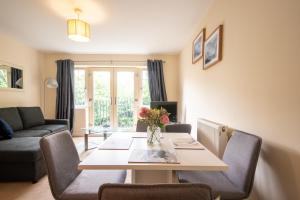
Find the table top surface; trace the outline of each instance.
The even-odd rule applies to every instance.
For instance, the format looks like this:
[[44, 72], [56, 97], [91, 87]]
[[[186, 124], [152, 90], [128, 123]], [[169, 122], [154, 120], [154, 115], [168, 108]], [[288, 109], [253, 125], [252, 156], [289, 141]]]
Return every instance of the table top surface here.
[[[201, 150], [197, 149], [175, 149], [177, 158], [179, 162], [178, 164], [162, 163], [128, 163], [129, 157], [133, 149], [152, 149], [157, 147], [148, 147], [147, 142], [146, 133], [132, 132], [123, 132], [119, 133], [113, 133], [109, 138], [115, 137], [117, 138], [132, 137], [133, 141], [131, 145], [129, 150], [95, 150], [84, 160], [79, 164], [78, 169], [87, 169], [94, 170], [98, 169], [104, 170], [121, 169], [144, 170], [188, 170], [211, 171], [225, 171], [229, 168], [224, 162], [212, 153], [207, 149], [205, 148]], [[177, 141], [181, 139], [191, 138], [190, 134], [184, 133], [163, 133], [164, 138]]]

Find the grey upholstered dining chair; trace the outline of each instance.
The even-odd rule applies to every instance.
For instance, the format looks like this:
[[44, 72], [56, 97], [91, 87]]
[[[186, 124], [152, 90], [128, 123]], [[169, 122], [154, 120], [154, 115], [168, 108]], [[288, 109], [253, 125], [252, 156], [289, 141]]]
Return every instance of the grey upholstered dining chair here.
[[228, 143], [223, 156], [223, 160], [229, 167], [228, 171], [224, 172], [194, 172], [188, 171], [178, 172], [179, 181], [182, 183], [203, 183], [207, 184], [212, 188], [213, 196], [215, 197], [220, 195], [222, 200], [238, 200], [247, 198], [249, 196], [252, 189], [255, 173], [256, 168], [260, 152], [262, 141], [260, 137], [239, 131], [234, 131], [233, 134]]
[[169, 184], [147, 185], [123, 184], [105, 184], [100, 187], [99, 192], [99, 200], [212, 200], [212, 196], [211, 189], [209, 186], [202, 184]]
[[147, 132], [147, 124], [146, 124], [140, 120], [137, 121], [136, 132]]
[[100, 186], [105, 183], [124, 183], [126, 176], [126, 171], [108, 171], [78, 170], [77, 168], [80, 161], [75, 145], [69, 132], [65, 131], [45, 137], [40, 140], [40, 145], [46, 164], [48, 175], [48, 179], [53, 197], [57, 200], [94, 200], [98, 199], [98, 191]]
[[165, 128], [165, 132], [181, 133], [189, 133], [190, 135], [191, 131], [191, 127], [192, 128], [190, 124], [168, 124], [170, 125], [166, 125]]

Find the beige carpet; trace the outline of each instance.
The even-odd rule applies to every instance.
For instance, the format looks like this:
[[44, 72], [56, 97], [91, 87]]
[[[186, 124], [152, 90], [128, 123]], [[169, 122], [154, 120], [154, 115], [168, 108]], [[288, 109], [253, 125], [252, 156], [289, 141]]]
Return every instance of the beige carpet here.
[[32, 182], [28, 182], [20, 183], [22, 182], [6, 183], [0, 183], [0, 199], [3, 200], [54, 200], [54, 198], [52, 197], [50, 189], [48, 184], [48, 180], [46, 176], [44, 176], [38, 183], [34, 184], [30, 183]]
[[[48, 182], [47, 176], [45, 176], [37, 182], [38, 183], [33, 184], [30, 182], [18, 182], [4, 183], [0, 183], [0, 200], [54, 200], [51, 193]], [[82, 137], [75, 137], [74, 141], [79, 152], [81, 160], [82, 160], [92, 152], [93, 150], [88, 151], [84, 153], [84, 138]], [[93, 144], [102, 142], [102, 139], [98, 137], [94, 137], [96, 138], [90, 138], [90, 141], [94, 143]]]

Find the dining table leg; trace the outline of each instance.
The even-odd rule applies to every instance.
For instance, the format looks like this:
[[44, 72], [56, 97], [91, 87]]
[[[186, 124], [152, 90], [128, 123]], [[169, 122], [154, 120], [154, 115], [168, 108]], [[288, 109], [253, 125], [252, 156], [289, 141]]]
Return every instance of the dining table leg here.
[[149, 184], [168, 183], [178, 183], [178, 179], [175, 171], [171, 170], [132, 170], [132, 174], [131, 181], [133, 184]]

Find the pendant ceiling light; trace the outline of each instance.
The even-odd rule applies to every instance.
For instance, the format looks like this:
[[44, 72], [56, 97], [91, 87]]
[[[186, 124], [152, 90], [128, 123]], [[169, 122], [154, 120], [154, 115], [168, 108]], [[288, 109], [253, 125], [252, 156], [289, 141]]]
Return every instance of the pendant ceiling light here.
[[69, 39], [80, 42], [88, 42], [90, 39], [90, 25], [86, 22], [79, 19], [79, 14], [80, 16], [81, 10], [79, 9], [75, 9], [75, 13], [77, 14], [77, 19], [70, 19], [67, 21], [68, 35]]

